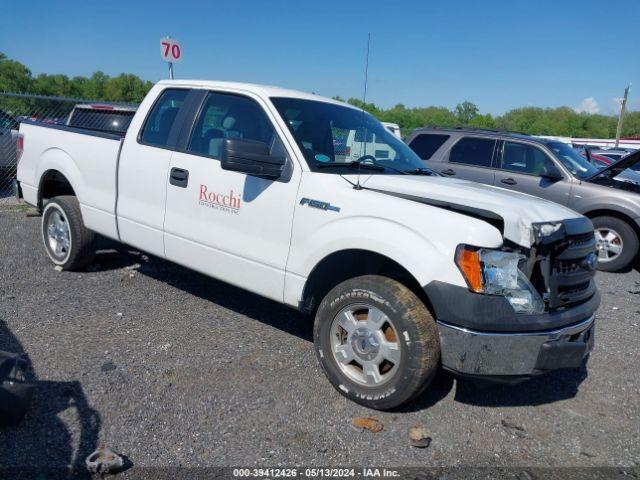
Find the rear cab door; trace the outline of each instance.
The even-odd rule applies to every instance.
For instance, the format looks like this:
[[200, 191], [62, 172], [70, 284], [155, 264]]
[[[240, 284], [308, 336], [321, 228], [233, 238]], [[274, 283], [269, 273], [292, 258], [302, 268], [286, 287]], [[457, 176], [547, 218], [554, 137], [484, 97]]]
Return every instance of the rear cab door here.
[[[571, 189], [571, 183], [564, 172], [556, 166], [550, 155], [539, 146], [533, 143], [509, 139], [499, 141], [497, 160], [497, 167], [495, 175], [495, 186], [505, 188], [519, 192], [525, 193], [565, 205], [569, 204]], [[544, 176], [545, 169], [551, 167], [563, 175], [563, 179], [551, 179]]]
[[118, 233], [121, 241], [161, 257], [165, 256], [163, 232], [169, 163], [177, 142], [186, 108], [188, 98], [193, 98], [193, 91], [188, 88], [158, 84], [145, 98], [131, 124], [122, 146], [118, 167], [118, 191], [116, 211], [118, 222]]
[[[167, 258], [208, 275], [278, 301], [283, 301], [285, 270], [289, 250], [294, 209], [300, 178], [300, 169], [278, 125], [275, 110], [266, 100], [251, 92], [230, 88], [198, 89], [198, 100], [191, 106], [170, 162], [169, 175], [165, 177], [166, 195], [166, 212], [164, 220], [164, 243]], [[268, 145], [271, 154], [288, 157], [285, 172], [281, 178], [274, 180], [222, 169], [220, 161], [225, 139], [232, 138], [263, 142]]]

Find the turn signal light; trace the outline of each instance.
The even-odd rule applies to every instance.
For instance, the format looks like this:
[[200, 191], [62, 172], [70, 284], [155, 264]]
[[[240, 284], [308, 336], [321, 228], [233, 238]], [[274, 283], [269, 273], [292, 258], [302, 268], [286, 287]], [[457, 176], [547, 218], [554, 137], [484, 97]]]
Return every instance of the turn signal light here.
[[456, 253], [456, 263], [461, 271], [468, 285], [472, 291], [479, 293], [483, 291], [482, 276], [482, 272], [479, 252], [461, 244]]

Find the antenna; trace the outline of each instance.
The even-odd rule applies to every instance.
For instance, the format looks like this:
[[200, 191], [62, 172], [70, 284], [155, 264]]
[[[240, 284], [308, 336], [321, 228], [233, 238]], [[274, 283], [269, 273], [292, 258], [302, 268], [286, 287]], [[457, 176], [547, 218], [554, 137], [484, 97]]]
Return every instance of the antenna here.
[[[368, 34], [366, 56], [365, 68], [364, 83], [363, 102], [361, 127], [364, 131], [365, 112], [364, 108], [366, 105], [366, 101], [368, 78], [368, 71], [369, 59], [370, 47], [371, 33], [369, 32]], [[361, 174], [360, 162], [358, 162], [357, 182], [354, 188], [357, 190], [363, 189], [360, 183], [360, 172]], [[367, 137], [366, 132], [362, 132], [364, 133], [364, 153], [366, 156], [366, 143]]]

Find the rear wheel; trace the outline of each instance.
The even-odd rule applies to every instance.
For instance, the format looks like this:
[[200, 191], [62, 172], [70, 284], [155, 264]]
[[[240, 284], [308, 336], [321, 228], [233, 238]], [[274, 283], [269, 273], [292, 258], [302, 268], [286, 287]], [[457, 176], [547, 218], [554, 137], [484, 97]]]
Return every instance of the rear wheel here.
[[94, 254], [93, 246], [95, 234], [84, 226], [78, 201], [75, 196], [58, 196], [49, 200], [44, 209], [42, 217], [42, 233], [45, 249], [50, 259], [64, 270], [77, 270], [85, 267], [93, 260]]
[[592, 219], [595, 231], [596, 243], [598, 258], [598, 270], [613, 272], [622, 270], [629, 266], [636, 256], [638, 252], [638, 238], [633, 228], [623, 220], [615, 217], [601, 216]]
[[328, 293], [318, 309], [314, 327], [314, 341], [319, 362], [330, 381], [341, 394], [367, 407], [384, 410], [396, 407], [410, 400], [427, 387], [438, 368], [440, 356], [439, 338], [436, 324], [423, 302], [410, 290], [399, 282], [380, 276], [361, 276], [341, 283]]

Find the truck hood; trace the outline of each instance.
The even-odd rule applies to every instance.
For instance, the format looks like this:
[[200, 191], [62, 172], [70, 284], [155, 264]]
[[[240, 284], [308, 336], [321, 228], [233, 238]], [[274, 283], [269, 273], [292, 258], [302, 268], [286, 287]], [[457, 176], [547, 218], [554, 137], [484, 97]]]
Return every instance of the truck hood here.
[[[360, 184], [364, 189], [399, 197], [454, 211], [482, 219], [502, 230], [504, 238], [528, 248], [532, 246], [535, 240], [532, 223], [556, 222], [572, 218], [579, 218], [581, 215], [561, 205], [532, 196], [473, 182], [440, 177], [391, 175], [360, 176]], [[357, 175], [349, 175], [344, 178], [356, 185]]]

